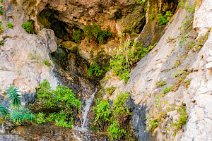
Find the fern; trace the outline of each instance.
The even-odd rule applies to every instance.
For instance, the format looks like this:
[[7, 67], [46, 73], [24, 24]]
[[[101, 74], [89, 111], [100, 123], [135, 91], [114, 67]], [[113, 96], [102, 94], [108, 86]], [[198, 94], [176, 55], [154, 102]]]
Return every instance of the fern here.
[[12, 105], [13, 106], [17, 106], [21, 105], [21, 96], [18, 90], [15, 86], [10, 86], [7, 90], [6, 92], [9, 98], [10, 102]]

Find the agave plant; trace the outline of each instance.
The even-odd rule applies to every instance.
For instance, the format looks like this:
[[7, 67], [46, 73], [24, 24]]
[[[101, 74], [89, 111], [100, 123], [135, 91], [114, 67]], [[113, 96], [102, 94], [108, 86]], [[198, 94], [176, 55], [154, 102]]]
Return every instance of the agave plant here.
[[21, 105], [21, 96], [17, 88], [16, 87], [11, 85], [6, 91], [7, 94], [11, 104], [13, 105], [11, 106], [17, 106]]

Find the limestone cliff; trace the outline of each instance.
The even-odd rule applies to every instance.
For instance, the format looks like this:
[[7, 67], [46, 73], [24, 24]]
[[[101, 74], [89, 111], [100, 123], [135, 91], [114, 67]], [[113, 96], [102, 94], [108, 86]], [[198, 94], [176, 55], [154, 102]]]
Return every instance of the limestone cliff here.
[[[133, 110], [129, 125], [137, 140], [142, 141], [147, 141], [151, 140], [156, 141], [207, 141], [212, 140], [212, 112], [211, 108], [212, 104], [212, 15], [212, 0], [206, 0], [106, 0], [10, 0], [1, 2], [4, 7], [4, 12], [0, 18], [1, 22], [0, 37], [0, 89], [1, 99], [4, 99], [6, 88], [10, 85], [14, 85], [18, 87], [22, 93], [29, 94], [35, 93], [38, 86], [44, 79], [48, 80], [54, 89], [58, 84], [63, 84], [73, 89], [76, 94], [84, 101], [94, 92], [96, 86], [99, 88], [98, 97], [113, 101], [120, 92], [130, 92], [131, 102], [127, 103]], [[125, 43], [131, 46], [131, 40], [141, 43], [145, 49], [151, 48], [149, 53], [142, 56], [143, 58], [137, 63], [133, 63], [131, 66], [130, 78], [127, 82], [119, 78], [108, 66], [112, 58], [125, 49], [118, 50], [121, 45]], [[79, 40], [75, 40], [74, 35], [76, 31], [84, 32], [85, 26], [97, 24], [103, 29], [111, 31], [111, 36], [102, 44], [92, 40], [87, 41], [85, 35], [80, 36]], [[30, 128], [26, 129], [19, 127], [12, 132], [16, 134], [21, 134], [29, 140], [33, 139], [41, 140], [46, 137], [50, 140], [54, 140], [52, 133], [48, 135], [42, 135], [41, 130], [36, 133]], [[97, 64], [105, 68], [99, 76], [94, 76], [90, 77], [88, 74], [89, 68], [93, 64]], [[64, 132], [71, 138], [66, 140], [78, 140], [73, 132], [57, 129], [52, 127], [59, 135], [58, 140], [63, 140], [65, 137]], [[33, 34], [27, 33], [23, 28], [23, 24], [29, 20], [33, 21]], [[18, 137], [8, 135], [6, 136], [0, 136], [1, 140], [23, 140]], [[87, 138], [83, 135], [85, 140], [107, 140], [104, 135], [100, 138]], [[33, 134], [32, 138], [27, 138], [28, 134]], [[122, 137], [126, 140], [130, 139]]]

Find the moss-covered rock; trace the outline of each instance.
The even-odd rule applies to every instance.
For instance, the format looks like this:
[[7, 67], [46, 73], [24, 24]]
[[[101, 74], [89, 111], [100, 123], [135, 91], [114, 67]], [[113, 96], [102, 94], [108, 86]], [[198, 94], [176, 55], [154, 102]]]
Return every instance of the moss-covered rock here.
[[118, 23], [118, 24], [120, 28], [120, 32], [129, 33], [134, 33], [132, 32], [138, 33], [142, 30], [144, 26], [146, 21], [145, 14], [144, 10], [142, 6], [138, 7], [131, 13], [122, 18]]

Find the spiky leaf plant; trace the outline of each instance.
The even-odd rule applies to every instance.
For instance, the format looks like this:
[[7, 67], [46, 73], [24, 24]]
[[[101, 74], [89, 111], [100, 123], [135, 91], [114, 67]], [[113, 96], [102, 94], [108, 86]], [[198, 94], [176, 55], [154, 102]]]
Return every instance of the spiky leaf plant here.
[[4, 106], [0, 105], [0, 116], [5, 117], [8, 113], [8, 111]]
[[32, 122], [35, 118], [34, 114], [32, 114], [30, 110], [26, 108], [22, 107], [20, 108], [16, 108], [11, 111], [10, 116], [10, 120], [18, 125], [19, 124], [23, 123], [24, 122]]
[[17, 88], [16, 87], [11, 85], [6, 91], [7, 94], [9, 99], [12, 106], [17, 106], [21, 105], [21, 96]]

